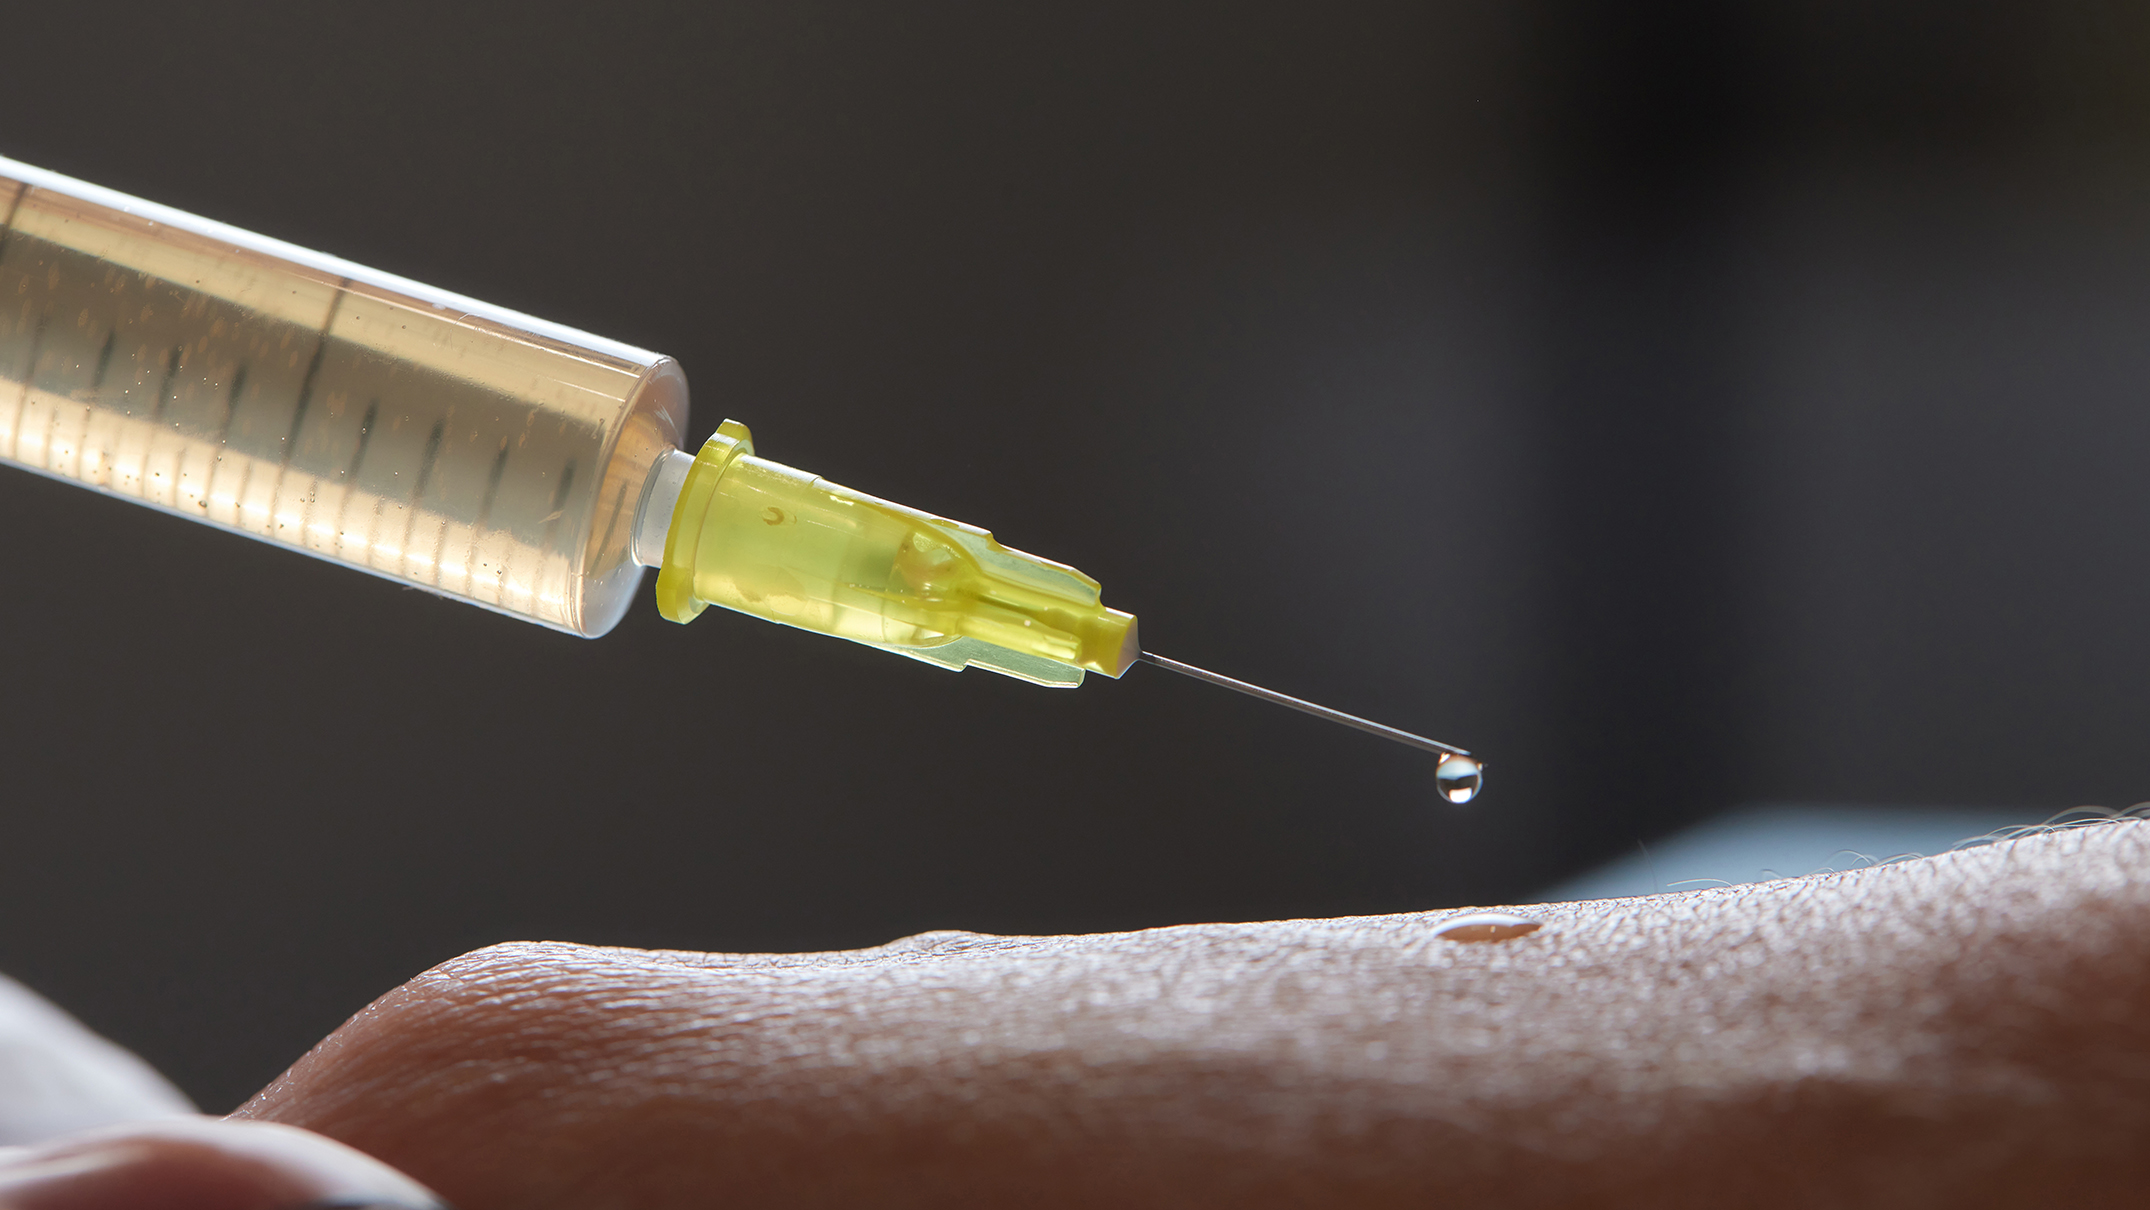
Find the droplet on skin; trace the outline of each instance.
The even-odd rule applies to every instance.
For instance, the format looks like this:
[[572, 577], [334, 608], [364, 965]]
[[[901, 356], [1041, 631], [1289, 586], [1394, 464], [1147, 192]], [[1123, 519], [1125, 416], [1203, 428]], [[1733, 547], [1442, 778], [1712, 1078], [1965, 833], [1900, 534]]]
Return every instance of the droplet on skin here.
[[1459, 805], [1470, 802], [1480, 792], [1483, 780], [1483, 766], [1473, 758], [1456, 753], [1442, 756], [1435, 771], [1437, 790], [1449, 802]]
[[1493, 942], [1517, 939], [1535, 932], [1543, 927], [1542, 922], [1508, 914], [1488, 912], [1463, 915], [1442, 922], [1436, 929], [1436, 936], [1446, 940], [1458, 942]]

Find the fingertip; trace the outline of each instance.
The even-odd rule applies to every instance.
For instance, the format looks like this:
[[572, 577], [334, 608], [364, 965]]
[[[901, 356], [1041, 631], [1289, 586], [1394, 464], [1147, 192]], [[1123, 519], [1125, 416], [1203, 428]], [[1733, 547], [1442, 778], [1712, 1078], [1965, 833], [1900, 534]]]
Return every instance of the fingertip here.
[[427, 1189], [376, 1160], [342, 1144], [293, 1127], [261, 1122], [184, 1118], [91, 1132], [43, 1145], [0, 1152], [0, 1208], [7, 1210], [310, 1210], [445, 1210], [445, 1204]]

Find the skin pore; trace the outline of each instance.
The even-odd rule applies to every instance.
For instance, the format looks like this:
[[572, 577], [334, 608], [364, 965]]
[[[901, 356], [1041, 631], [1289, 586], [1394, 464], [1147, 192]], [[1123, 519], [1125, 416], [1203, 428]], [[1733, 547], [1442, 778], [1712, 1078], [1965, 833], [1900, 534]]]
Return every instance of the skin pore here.
[[304, 1126], [389, 1161], [467, 1210], [695, 1207], [1675, 1207], [2139, 1205], [2150, 1180], [2150, 823], [2115, 822], [1848, 873], [1654, 897], [1503, 909], [1544, 926], [1472, 943], [1436, 935], [1461, 912], [1167, 928], [1126, 934], [1027, 938], [937, 932], [858, 952], [766, 956], [655, 952], [542, 943], [495, 946], [445, 963], [369, 1006], [243, 1108], [239, 1116]]

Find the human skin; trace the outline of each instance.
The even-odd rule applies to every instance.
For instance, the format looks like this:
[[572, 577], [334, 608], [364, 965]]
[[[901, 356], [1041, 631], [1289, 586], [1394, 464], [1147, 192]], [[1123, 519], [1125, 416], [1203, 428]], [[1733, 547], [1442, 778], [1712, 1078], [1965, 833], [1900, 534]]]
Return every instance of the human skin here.
[[1463, 944], [1436, 935], [1453, 913], [1182, 927], [1110, 935], [1030, 938], [934, 933], [859, 952], [766, 956], [654, 952], [541, 943], [496, 946], [455, 959], [397, 989], [355, 1017], [239, 1112], [318, 1131], [399, 1166], [466, 1210], [757, 1207], [1812, 1207], [2136, 1206], [2150, 1195], [2150, 823], [2120, 822], [1836, 875], [1654, 897], [1516, 908], [1545, 926], [1517, 940]]
[[33, 1147], [0, 1148], [0, 1206], [8, 1210], [347, 1210], [438, 1210], [438, 1202], [423, 1188], [366, 1156], [307, 1132], [267, 1123], [173, 1116], [80, 1132]]

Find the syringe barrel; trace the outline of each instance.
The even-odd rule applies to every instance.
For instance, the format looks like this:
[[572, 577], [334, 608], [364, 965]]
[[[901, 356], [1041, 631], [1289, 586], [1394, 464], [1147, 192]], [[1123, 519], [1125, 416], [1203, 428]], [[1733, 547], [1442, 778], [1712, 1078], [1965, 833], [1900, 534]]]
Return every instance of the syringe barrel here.
[[0, 460], [557, 629], [594, 638], [617, 624], [642, 577], [631, 551], [637, 511], [655, 463], [680, 442], [686, 419], [686, 381], [670, 359], [0, 158]]

